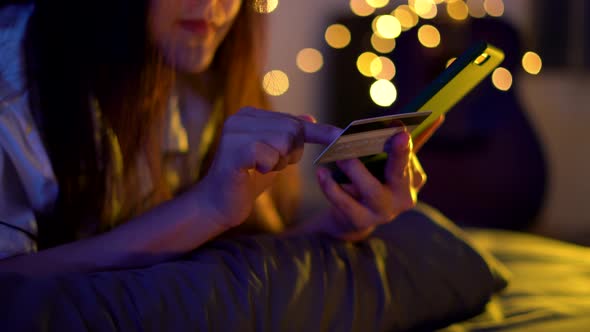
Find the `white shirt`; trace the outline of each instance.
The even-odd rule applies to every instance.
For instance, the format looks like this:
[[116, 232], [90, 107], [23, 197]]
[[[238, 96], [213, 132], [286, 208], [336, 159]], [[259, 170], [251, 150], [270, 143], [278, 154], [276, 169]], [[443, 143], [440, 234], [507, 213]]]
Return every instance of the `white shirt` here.
[[[51, 209], [57, 200], [59, 187], [47, 153], [29, 107], [28, 94], [25, 83], [25, 69], [23, 43], [27, 23], [33, 11], [33, 5], [13, 5], [0, 9], [0, 259], [16, 255], [35, 252], [37, 248], [34, 239], [38, 232], [35, 214]], [[177, 153], [188, 155], [193, 169], [200, 164], [200, 157], [204, 155], [214, 136], [219, 116], [210, 116], [208, 121], [198, 121], [199, 117], [189, 111], [181, 112], [178, 106], [178, 98], [173, 96], [170, 100], [165, 127], [163, 151], [167, 156]], [[165, 166], [167, 179], [173, 188], [185, 184], [178, 181], [178, 165], [168, 162]], [[150, 193], [152, 184], [147, 176], [142, 178], [142, 187], [138, 189], [144, 193]], [[144, 162], [138, 160], [139, 174], [149, 174]], [[217, 106], [214, 115], [221, 115]], [[191, 128], [190, 134], [185, 128]]]

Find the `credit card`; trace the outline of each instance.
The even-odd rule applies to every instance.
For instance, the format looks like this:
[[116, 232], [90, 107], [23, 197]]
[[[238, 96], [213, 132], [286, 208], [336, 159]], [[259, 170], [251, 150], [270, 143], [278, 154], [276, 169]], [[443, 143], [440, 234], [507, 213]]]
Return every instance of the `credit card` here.
[[323, 150], [314, 161], [314, 164], [327, 163], [339, 160], [358, 158], [373, 155], [384, 152], [386, 141], [397, 133], [401, 132], [405, 129], [410, 132], [417, 127], [428, 118], [431, 112], [419, 112], [413, 113], [383, 116], [358, 120], [351, 122], [336, 139]]

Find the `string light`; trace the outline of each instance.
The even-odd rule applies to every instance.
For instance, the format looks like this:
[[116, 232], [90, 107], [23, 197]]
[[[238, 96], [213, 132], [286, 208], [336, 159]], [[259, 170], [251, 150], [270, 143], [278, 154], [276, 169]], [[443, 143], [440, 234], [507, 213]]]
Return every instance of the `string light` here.
[[378, 58], [379, 57], [375, 54], [371, 52], [365, 52], [358, 57], [357, 62], [357, 68], [361, 74], [367, 77], [372, 77], [373, 75], [371, 71], [371, 65], [374, 59]]
[[[371, 69], [373, 76], [377, 79], [381, 79], [390, 81], [394, 78], [396, 73], [396, 69], [395, 65], [392, 60], [386, 57], [381, 56], [373, 60], [371, 64]], [[373, 65], [378, 62], [378, 65]]]
[[373, 26], [374, 26], [374, 32], [380, 37], [386, 39], [393, 39], [399, 37], [402, 31], [401, 23], [397, 18], [391, 15], [380, 15], [375, 18]]
[[399, 20], [403, 31], [408, 30], [412, 28], [418, 24], [419, 18], [417, 14], [407, 5], [399, 5], [391, 14]]
[[264, 75], [262, 87], [266, 93], [272, 96], [278, 96], [282, 95], [288, 91], [289, 87], [289, 79], [287, 75], [283, 71], [277, 70], [272, 70]]
[[355, 15], [363, 17], [368, 16], [374, 13], [375, 12], [375, 8], [371, 6], [364, 0], [350, 0], [350, 7], [352, 11]]
[[496, 17], [501, 17], [504, 13], [504, 4], [502, 0], [485, 0], [484, 3], [484, 8], [488, 15]]
[[446, 64], [445, 68], [447, 68], [458, 58], [454, 57], [450, 59], [449, 59]]
[[389, 1], [390, 0], [366, 0], [366, 3], [370, 6], [374, 8], [382, 8], [388, 5]]
[[423, 25], [418, 31], [418, 39], [422, 45], [428, 48], [434, 48], [438, 46], [441, 42], [441, 38], [440, 33], [437, 28], [431, 25]]
[[494, 71], [492, 75], [492, 81], [495, 87], [500, 90], [503, 91], [507, 91], [511, 88], [513, 81], [512, 75], [508, 69], [501, 67], [497, 67]]
[[253, 7], [256, 12], [263, 14], [268, 14], [272, 12], [278, 7], [279, 1], [277, 0], [255, 0], [253, 3]]
[[372, 84], [370, 90], [370, 95], [374, 103], [378, 105], [378, 106], [387, 107], [391, 106], [397, 98], [397, 91], [393, 83], [387, 80], [378, 80]]
[[457, 0], [453, 2], [448, 2], [446, 7], [448, 15], [453, 19], [459, 21], [467, 19], [467, 18], [469, 14], [469, 9], [467, 5], [461, 0]]
[[425, 19], [431, 19], [437, 16], [437, 6], [433, 0], [409, 0], [408, 3], [410, 8], [419, 16]]
[[389, 53], [393, 51], [396, 45], [396, 40], [394, 39], [389, 39], [381, 38], [378, 34], [374, 33], [373, 33], [371, 37], [371, 43], [374, 49], [379, 52], [382, 53]]
[[311, 48], [305, 48], [298, 52], [296, 59], [296, 63], [299, 69], [307, 73], [314, 73], [318, 71], [323, 67], [324, 61], [321, 52], [315, 49]]
[[486, 16], [486, 11], [484, 7], [484, 3], [483, 0], [467, 0], [467, 3], [466, 3], [468, 7], [469, 15], [475, 18], [482, 18]]
[[539, 74], [542, 68], [542, 60], [540, 56], [536, 53], [531, 51], [527, 52], [526, 52], [522, 59], [522, 65], [525, 71], [530, 74], [535, 75]]
[[351, 38], [351, 34], [348, 28], [341, 24], [333, 24], [326, 29], [325, 35], [325, 39], [328, 44], [329, 45], [334, 48], [339, 49], [343, 48], [349, 45]]

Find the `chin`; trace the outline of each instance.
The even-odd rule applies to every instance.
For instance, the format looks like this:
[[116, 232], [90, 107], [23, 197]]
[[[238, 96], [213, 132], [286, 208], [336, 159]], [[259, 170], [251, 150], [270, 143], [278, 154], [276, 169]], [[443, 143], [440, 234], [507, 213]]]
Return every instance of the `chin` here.
[[214, 52], [200, 48], [184, 50], [178, 50], [171, 55], [166, 56], [168, 64], [177, 70], [181, 72], [193, 74], [198, 74], [207, 70], [213, 61]]

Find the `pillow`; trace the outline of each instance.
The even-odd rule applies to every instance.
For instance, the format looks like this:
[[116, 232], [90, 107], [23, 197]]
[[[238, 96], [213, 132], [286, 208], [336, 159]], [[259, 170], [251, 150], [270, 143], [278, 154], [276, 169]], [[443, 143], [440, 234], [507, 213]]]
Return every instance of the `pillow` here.
[[505, 287], [506, 279], [470, 245], [464, 240], [463, 235], [434, 210], [423, 207], [404, 214], [391, 223], [380, 228], [371, 238], [359, 243], [348, 243], [318, 236], [283, 238], [266, 235], [217, 240], [179, 260], [142, 269], [84, 274], [72, 274], [43, 279], [28, 279], [14, 275], [0, 275], [0, 325], [4, 330], [69, 331], [182, 331], [186, 330], [243, 331], [398, 331], [414, 329], [435, 329], [473, 316], [481, 312], [493, 293]]

